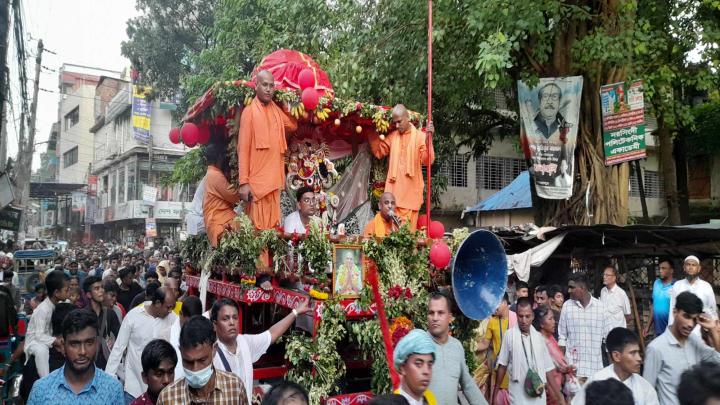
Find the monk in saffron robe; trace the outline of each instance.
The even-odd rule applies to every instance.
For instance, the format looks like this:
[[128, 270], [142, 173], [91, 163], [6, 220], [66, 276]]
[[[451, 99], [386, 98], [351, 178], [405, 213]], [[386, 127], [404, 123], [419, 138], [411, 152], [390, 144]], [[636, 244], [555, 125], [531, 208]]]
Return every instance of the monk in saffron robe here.
[[232, 225], [233, 221], [237, 214], [234, 209], [240, 199], [238, 192], [230, 189], [230, 185], [225, 173], [229, 171], [226, 156], [226, 146], [222, 143], [210, 143], [206, 148], [205, 153], [208, 166], [205, 183], [205, 194], [203, 204], [203, 213], [206, 230], [210, 243], [212, 247], [217, 247], [221, 236], [225, 230], [227, 224]]
[[[398, 230], [398, 226], [393, 218], [395, 215], [396, 203], [394, 195], [389, 192], [384, 192], [380, 197], [379, 205], [380, 211], [376, 214], [374, 218], [369, 221], [365, 227], [363, 233], [363, 237], [376, 237], [383, 238]], [[398, 222], [402, 224], [402, 219], [395, 217], [398, 221]]]
[[[385, 184], [385, 191], [390, 192], [396, 197], [397, 215], [404, 220], [409, 222], [411, 231], [416, 231], [418, 213], [423, 201], [424, 184], [421, 165], [427, 165], [428, 155], [431, 165], [434, 160], [434, 149], [431, 144], [429, 150], [426, 145], [426, 135], [415, 127], [410, 121], [409, 113], [405, 106], [399, 104], [392, 109], [392, 119], [397, 128], [383, 140], [376, 134], [370, 134], [369, 139], [370, 147], [375, 157], [379, 159], [389, 155], [389, 164], [387, 178]], [[427, 132], [431, 134], [434, 130], [432, 123], [428, 123]]]
[[280, 220], [280, 193], [285, 183], [284, 156], [287, 148], [286, 133], [297, 130], [297, 122], [273, 101], [275, 83], [272, 74], [267, 71], [260, 71], [256, 77], [256, 96], [252, 103], [243, 110], [241, 117], [237, 150], [239, 167], [239, 195], [242, 200], [247, 202], [246, 213], [258, 230], [271, 229], [278, 225]]

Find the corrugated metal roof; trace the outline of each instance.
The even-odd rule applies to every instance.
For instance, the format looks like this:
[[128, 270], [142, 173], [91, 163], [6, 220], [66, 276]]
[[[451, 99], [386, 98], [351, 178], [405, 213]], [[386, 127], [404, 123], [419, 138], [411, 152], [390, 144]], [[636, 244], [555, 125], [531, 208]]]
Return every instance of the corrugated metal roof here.
[[530, 177], [528, 171], [523, 171], [508, 185], [493, 195], [481, 201], [473, 207], [466, 210], [465, 212], [490, 211], [528, 208], [532, 208], [532, 201], [530, 187]]

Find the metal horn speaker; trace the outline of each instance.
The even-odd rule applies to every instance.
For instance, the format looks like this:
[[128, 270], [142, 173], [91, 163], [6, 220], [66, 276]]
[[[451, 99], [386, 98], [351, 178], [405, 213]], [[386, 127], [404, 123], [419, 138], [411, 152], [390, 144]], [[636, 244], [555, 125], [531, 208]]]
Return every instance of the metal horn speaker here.
[[501, 242], [493, 233], [485, 230], [477, 230], [469, 235], [461, 244], [453, 260], [452, 267], [452, 284], [454, 296], [460, 310], [467, 317], [476, 320], [482, 320], [493, 314], [502, 299], [507, 283], [507, 258]]

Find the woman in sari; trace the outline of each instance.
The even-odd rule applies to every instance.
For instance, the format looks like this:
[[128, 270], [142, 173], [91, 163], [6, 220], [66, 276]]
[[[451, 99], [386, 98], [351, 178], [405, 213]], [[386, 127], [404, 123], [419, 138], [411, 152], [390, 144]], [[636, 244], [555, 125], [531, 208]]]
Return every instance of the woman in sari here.
[[[564, 387], [563, 391], [566, 396], [571, 392], [574, 393], [574, 388], [567, 392], [568, 388], [577, 386], [575, 376], [574, 378], [575, 366], [569, 365], [562, 350], [560, 348], [554, 336], [556, 325], [554, 315], [551, 309], [545, 305], [540, 305], [534, 311], [534, 316], [533, 325], [544, 337], [550, 355], [556, 368], [550, 372], [550, 376], [555, 380], [559, 387]], [[557, 403], [551, 395], [547, 395], [547, 405], [553, 405]]]

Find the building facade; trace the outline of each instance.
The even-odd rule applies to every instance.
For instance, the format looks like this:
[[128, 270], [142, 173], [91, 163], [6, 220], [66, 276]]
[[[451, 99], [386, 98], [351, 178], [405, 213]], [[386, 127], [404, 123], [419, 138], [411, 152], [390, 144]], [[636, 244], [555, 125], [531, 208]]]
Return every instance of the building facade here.
[[[183, 217], [184, 205], [195, 191], [185, 186], [162, 186], [162, 179], [171, 173], [175, 162], [188, 151], [187, 147], [170, 143], [168, 135], [173, 123], [172, 116], [173, 104], [152, 101], [151, 120], [152, 155], [149, 145], [135, 137], [132, 124], [131, 83], [103, 76], [96, 87], [95, 123], [92, 127], [94, 156], [90, 178], [97, 186], [95, 195], [88, 196], [91, 212], [87, 216], [92, 228], [92, 235], [96, 238], [119, 241], [123, 243], [132, 244], [146, 237], [146, 223], [148, 219], [156, 221], [157, 238], [164, 240], [170, 238], [177, 241]], [[153, 196], [146, 193], [153, 188], [157, 190]]]

